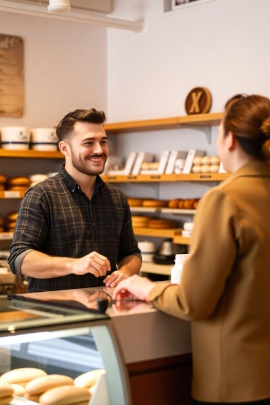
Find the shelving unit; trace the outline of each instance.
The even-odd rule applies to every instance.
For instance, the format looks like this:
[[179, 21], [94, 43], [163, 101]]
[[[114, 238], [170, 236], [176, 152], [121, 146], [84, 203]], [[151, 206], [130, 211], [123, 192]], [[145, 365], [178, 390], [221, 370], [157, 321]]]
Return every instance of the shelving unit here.
[[154, 130], [175, 129], [184, 126], [204, 126], [206, 127], [211, 126], [218, 125], [223, 117], [223, 113], [211, 113], [207, 114], [202, 114], [182, 116], [167, 118], [145, 120], [125, 122], [106, 124], [104, 126], [106, 132], [110, 134], [125, 133], [131, 132], [150, 131]]
[[119, 175], [120, 176], [103, 175], [102, 177], [105, 182], [114, 183], [133, 183], [131, 182], [140, 183], [149, 183], [172, 182], [217, 182], [222, 181], [229, 177], [230, 173], [213, 173], [199, 174], [192, 173], [188, 174], [183, 174], [175, 175], [177, 174], [168, 175], [162, 174], [164, 175], [135, 175], [137, 176], [131, 175], [127, 176]]
[[29, 149], [27, 150], [12, 150], [0, 149], [0, 158], [26, 158], [26, 159], [30, 158], [39, 159], [64, 159], [64, 158], [63, 154], [59, 151], [38, 151]]

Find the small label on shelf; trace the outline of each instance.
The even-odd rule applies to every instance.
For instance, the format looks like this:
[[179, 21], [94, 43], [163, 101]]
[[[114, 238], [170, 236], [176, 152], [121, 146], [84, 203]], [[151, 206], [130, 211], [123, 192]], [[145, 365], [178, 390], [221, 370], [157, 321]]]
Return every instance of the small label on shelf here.
[[129, 175], [128, 178], [130, 180], [137, 180], [137, 176], [131, 175]]
[[4, 198], [20, 198], [20, 192], [18, 191], [10, 191], [6, 190], [5, 192], [4, 190]]
[[212, 179], [212, 175], [210, 174], [208, 175], [200, 175], [200, 179]]
[[150, 178], [153, 179], [161, 179], [161, 176], [159, 175], [151, 175]]

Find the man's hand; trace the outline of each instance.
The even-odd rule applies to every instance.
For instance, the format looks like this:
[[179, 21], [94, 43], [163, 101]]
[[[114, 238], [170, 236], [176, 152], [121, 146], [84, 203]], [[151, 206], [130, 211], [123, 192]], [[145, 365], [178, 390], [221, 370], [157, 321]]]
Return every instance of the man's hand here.
[[124, 273], [119, 270], [115, 271], [112, 274], [107, 276], [104, 280], [104, 284], [108, 287], [115, 287], [122, 281], [128, 278]]
[[110, 261], [104, 256], [96, 252], [92, 252], [84, 257], [78, 259], [74, 259], [68, 263], [67, 262], [67, 267], [70, 268], [72, 273], [78, 275], [83, 275], [89, 273], [93, 274], [96, 277], [100, 277], [106, 275], [108, 271], [111, 271]]

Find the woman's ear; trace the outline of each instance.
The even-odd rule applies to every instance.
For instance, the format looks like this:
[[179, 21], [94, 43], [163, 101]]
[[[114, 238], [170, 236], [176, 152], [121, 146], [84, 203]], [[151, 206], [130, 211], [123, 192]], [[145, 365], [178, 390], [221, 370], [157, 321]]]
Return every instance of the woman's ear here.
[[230, 130], [225, 138], [225, 143], [227, 150], [231, 151], [232, 150], [234, 149], [236, 140], [235, 139], [235, 138], [232, 132]]
[[64, 141], [60, 141], [59, 144], [59, 149], [62, 153], [63, 155], [68, 156], [69, 154], [69, 147], [68, 143]]

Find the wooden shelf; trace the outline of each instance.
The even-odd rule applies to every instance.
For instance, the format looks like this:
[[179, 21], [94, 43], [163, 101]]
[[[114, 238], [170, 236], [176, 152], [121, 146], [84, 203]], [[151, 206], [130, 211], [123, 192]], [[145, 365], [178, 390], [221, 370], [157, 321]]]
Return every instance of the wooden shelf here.
[[207, 114], [201, 114], [182, 116], [168, 118], [134, 121], [113, 123], [104, 125], [105, 131], [110, 134], [113, 134], [129, 132], [150, 131], [155, 130], [174, 129], [183, 126], [210, 126], [219, 125], [220, 122], [223, 116], [223, 113], [211, 113]]
[[191, 239], [190, 237], [184, 237], [181, 235], [175, 235], [173, 239], [173, 243], [178, 244], [190, 245]]
[[134, 233], [135, 235], [142, 236], [162, 237], [167, 238], [174, 238], [176, 234], [181, 234], [181, 230], [179, 229], [159, 229], [149, 228], [137, 227], [133, 227]]
[[110, 183], [121, 183], [142, 182], [140, 183], [149, 182], [185, 182], [183, 181], [190, 182], [194, 181], [199, 182], [217, 182], [222, 181], [229, 177], [230, 173], [214, 173], [198, 174], [193, 173], [189, 174], [169, 175], [162, 174], [164, 175], [131, 175], [125, 176], [121, 175], [117, 176], [102, 175], [103, 181]]
[[29, 149], [27, 150], [12, 150], [0, 149], [0, 157], [5, 158], [19, 158], [50, 159], [64, 159], [64, 158], [63, 154], [59, 151], [38, 151]]
[[142, 263], [141, 272], [144, 273], [148, 273], [155, 274], [171, 276], [171, 268], [173, 267], [173, 263], [172, 265], [161, 265], [153, 263], [144, 262]]

